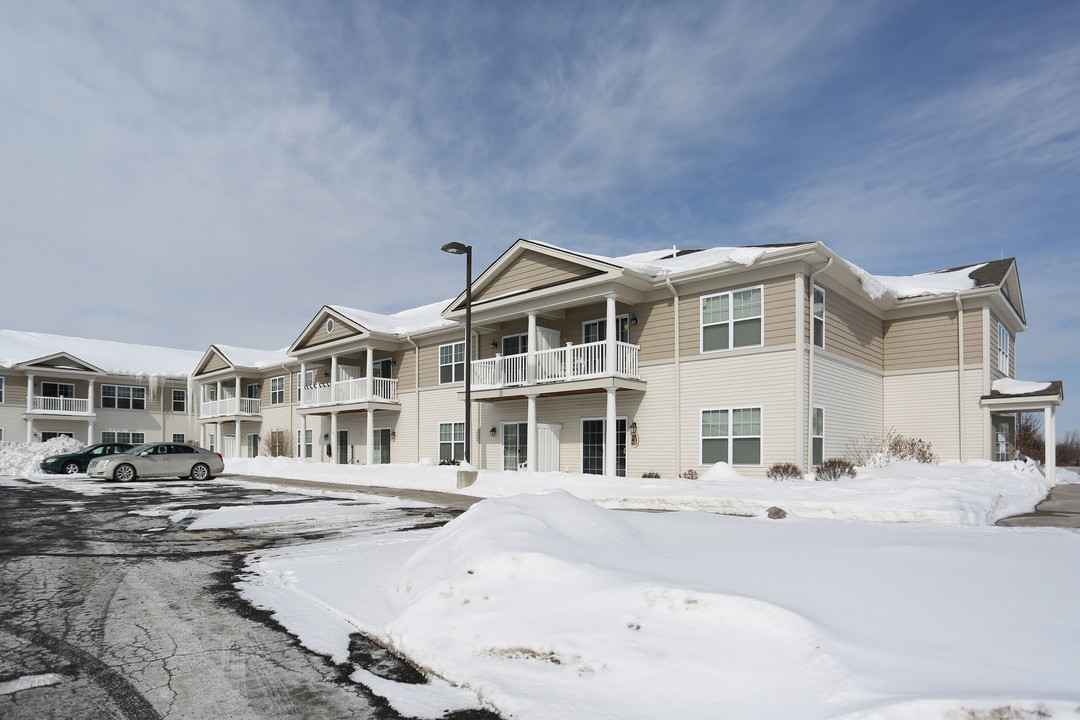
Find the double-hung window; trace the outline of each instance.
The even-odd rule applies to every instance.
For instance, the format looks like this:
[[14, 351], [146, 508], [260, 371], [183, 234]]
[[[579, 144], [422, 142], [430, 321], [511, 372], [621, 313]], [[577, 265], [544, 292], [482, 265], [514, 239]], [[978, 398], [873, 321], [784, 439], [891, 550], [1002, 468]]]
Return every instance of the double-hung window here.
[[439, 424], [439, 455], [440, 461], [455, 460], [460, 461], [465, 459], [465, 422], [444, 422]]
[[1007, 376], [1010, 374], [1010, 335], [1007, 329], [1003, 324], [998, 323], [999, 336], [998, 341], [999, 349], [998, 362], [999, 370]]
[[0, 403], [4, 403], [5, 387], [5, 378], [0, 375]]
[[811, 462], [814, 467], [821, 465], [824, 459], [824, 409], [820, 407], [813, 407], [812, 430], [812, 458]]
[[140, 445], [145, 443], [145, 432], [140, 432], [121, 430], [107, 430], [101, 432], [101, 443], [126, 443], [136, 445]]
[[504, 336], [502, 337], [502, 354], [506, 356], [524, 354], [528, 353], [528, 333]]
[[172, 412], [186, 412], [186, 390], [180, 389], [172, 389]]
[[701, 352], [707, 352], [746, 347], [755, 347], [763, 344], [763, 288], [757, 287], [705, 296], [701, 298], [700, 316], [701, 320]]
[[465, 342], [460, 342], [443, 345], [439, 347], [439, 384], [446, 384], [464, 381], [465, 365]]
[[271, 384], [270, 399], [271, 405], [276, 405], [283, 404], [285, 400], [284, 376], [280, 376], [271, 379]]
[[813, 344], [820, 348], [824, 348], [825, 344], [825, 290], [817, 286], [813, 287]]
[[139, 387], [115, 385], [101, 385], [101, 408], [145, 410], [145, 388]]
[[730, 409], [707, 409], [701, 411], [701, 465], [708, 465], [718, 462], [725, 462], [732, 465], [761, 465], [761, 408], [732, 408]]

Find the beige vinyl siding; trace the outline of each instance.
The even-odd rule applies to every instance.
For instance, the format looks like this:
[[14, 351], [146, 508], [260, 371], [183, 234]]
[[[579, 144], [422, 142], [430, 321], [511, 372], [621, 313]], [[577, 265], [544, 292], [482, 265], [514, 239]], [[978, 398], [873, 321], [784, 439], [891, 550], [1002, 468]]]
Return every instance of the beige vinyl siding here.
[[[420, 390], [420, 398], [419, 457], [431, 459], [438, 463], [438, 426], [440, 422], [464, 422], [464, 397], [457, 392], [463, 388], [462, 383], [455, 386], [446, 386], [437, 390]], [[479, 429], [477, 422], [477, 407], [480, 403], [473, 403], [473, 431], [474, 439]]]
[[5, 380], [4, 385], [4, 405], [15, 405], [25, 412], [27, 397], [27, 382], [28, 378], [26, 376], [4, 375]]
[[326, 333], [326, 323], [330, 316], [321, 314], [317, 323], [300, 342], [297, 346], [297, 350], [318, 346], [330, 342], [356, 336], [361, 333], [350, 325], [338, 318], [334, 318], [334, 328], [332, 333]]
[[907, 319], [885, 321], [885, 370], [889, 372], [903, 370], [951, 366], [956, 366], [958, 358], [958, 340], [956, 311], [939, 313]]
[[206, 374], [229, 368], [230, 366], [221, 356], [214, 353], [199, 370], [199, 374]]
[[398, 387], [399, 399], [402, 393], [413, 390], [416, 384], [416, 377], [415, 373], [416, 365], [416, 353], [411, 344], [407, 349], [397, 350], [392, 356], [396, 364], [392, 372], [393, 376], [398, 379]]
[[[824, 409], [824, 459], [845, 457], [850, 443], [859, 441], [868, 435], [880, 435], [884, 429], [884, 380], [880, 373], [831, 358], [820, 352], [814, 359], [814, 396], [812, 405]], [[798, 464], [805, 462], [801, 457]]]
[[[686, 295], [680, 297], [680, 352], [682, 356], [700, 355], [701, 319], [701, 297], [726, 292], [763, 286], [764, 346], [795, 343], [795, 285], [793, 276], [784, 276], [760, 282], [728, 284], [704, 291]], [[717, 351], [721, 354], [730, 351]]]
[[473, 299], [475, 303], [521, 291], [549, 286], [557, 283], [569, 281], [597, 273], [595, 270], [572, 261], [547, 255], [529, 250], [524, 252], [488, 283]]
[[1000, 322], [992, 312], [989, 330], [990, 346], [990, 355], [988, 359], [991, 381], [1001, 379], [1007, 376], [1015, 378], [1015, 346], [1016, 334], [1009, 332], [1010, 343], [1009, 352], [1009, 371], [1007, 375], [999, 369], [999, 330]]
[[[869, 311], [837, 292], [825, 287], [825, 349], [855, 361], [877, 368], [882, 368], [884, 361], [884, 323]], [[809, 317], [810, 309], [807, 307], [807, 343], [811, 342], [812, 323]]]
[[964, 449], [965, 457], [961, 460], [980, 459], [990, 459], [985, 453], [984, 446], [989, 437], [990, 430], [989, 426], [983, 426], [984, 418], [983, 411], [979, 404], [979, 398], [983, 395], [982, 374], [979, 369], [964, 371], [964, 394], [965, 424], [964, 429], [965, 445]]
[[[628, 423], [638, 422], [639, 447], [627, 446], [627, 477], [640, 478], [644, 472], [657, 472], [666, 477], [674, 477], [699, 462], [698, 453], [680, 458], [685, 467], [679, 468], [674, 450], [679, 440], [674, 419], [675, 374], [673, 364], [658, 364], [641, 368], [641, 379], [648, 383], [648, 390], [644, 393], [636, 393], [624, 403], [622, 396], [632, 393], [619, 393], [617, 399], [620, 411], [624, 405], [634, 410], [627, 413]], [[699, 432], [699, 421], [689, 427], [682, 427], [682, 435]]]
[[637, 327], [631, 326], [631, 341], [640, 345], [639, 362], [643, 363], [673, 359], [675, 334], [674, 323], [674, 297], [648, 303], [643, 303], [633, 306], [633, 313], [640, 319]]
[[959, 455], [958, 437], [959, 425], [957, 374], [955, 370], [903, 373], [886, 376], [884, 380], [885, 396], [884, 426], [894, 428], [900, 434], [930, 442], [939, 459], [943, 461], [958, 459]]
[[439, 346], [453, 342], [460, 342], [464, 340], [464, 337], [453, 340], [449, 340], [444, 343], [420, 346], [419, 360], [420, 364], [419, 375], [420, 388], [426, 388], [439, 387]]
[[965, 364], [978, 364], [983, 362], [982, 354], [983, 350], [982, 335], [982, 311], [980, 307], [975, 309], [965, 309], [963, 317], [964, 321], [964, 348]]

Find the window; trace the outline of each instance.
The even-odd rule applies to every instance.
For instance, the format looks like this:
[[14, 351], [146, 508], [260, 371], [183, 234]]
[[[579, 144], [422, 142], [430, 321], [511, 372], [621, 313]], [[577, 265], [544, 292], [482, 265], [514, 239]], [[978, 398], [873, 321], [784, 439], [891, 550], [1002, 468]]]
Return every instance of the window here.
[[373, 377], [380, 378], [391, 378], [393, 361], [390, 357], [383, 359], [373, 361], [372, 370]]
[[813, 289], [813, 344], [818, 347], [824, 348], [825, 344], [825, 290], [816, 286]]
[[186, 438], [185, 434], [181, 433], [173, 433], [172, 436], [172, 442], [177, 443], [186, 443]]
[[180, 389], [172, 389], [172, 412], [186, 412], [186, 390]]
[[126, 443], [134, 445], [140, 445], [146, 442], [144, 432], [137, 432], [122, 430], [110, 430], [101, 432], [101, 443]]
[[204, 400], [208, 402], [217, 401], [217, 389], [215, 385], [203, 385], [204, 395]]
[[1007, 376], [1010, 374], [1010, 335], [1007, 329], [1003, 324], [998, 323], [999, 336], [998, 340], [999, 348], [999, 363], [998, 361], [999, 370]]
[[502, 341], [502, 353], [504, 356], [524, 354], [528, 353], [528, 334], [519, 334], [515, 335], [503, 336]]
[[819, 407], [813, 407], [812, 435], [812, 454], [811, 463], [814, 467], [821, 465], [824, 459], [824, 409]]
[[73, 398], [75, 394], [74, 389], [74, 384], [50, 382], [42, 382], [40, 386], [41, 388], [41, 395], [44, 397], [61, 398]]
[[464, 460], [465, 438], [465, 431], [464, 422], [448, 422], [439, 424], [439, 461], [450, 460]]
[[48, 431], [41, 431], [41, 441], [44, 442], [59, 437], [65, 437], [74, 438], [74, 433], [65, 431], [64, 432]]
[[465, 359], [464, 341], [440, 346], [439, 351], [439, 384], [445, 384], [464, 381]]
[[297, 430], [297, 457], [302, 457], [311, 458], [313, 454], [313, 429], [308, 429], [303, 443], [303, 447], [301, 447], [301, 431]]
[[[606, 341], [606, 319], [599, 319], [583, 323], [583, 343]], [[629, 314], [625, 314], [616, 316], [616, 323], [617, 331], [615, 341], [629, 343]]]
[[4, 434], [4, 428], [0, 428], [0, 442], [4, 442], [5, 439]]
[[145, 388], [139, 387], [112, 385], [101, 385], [101, 408], [145, 410]]
[[259, 456], [259, 435], [256, 433], [249, 433], [247, 436], [247, 443], [248, 457], [254, 458]]
[[259, 399], [261, 394], [261, 384], [255, 383], [246, 385], [245, 396], [248, 399]]
[[[0, 377], [0, 403], [4, 402], [5, 381], [5, 377]], [[0, 440], [2, 440], [2, 437], [0, 437]]]
[[280, 376], [271, 379], [270, 401], [272, 405], [276, 405], [283, 404], [285, 396], [284, 376]]
[[703, 410], [701, 414], [701, 465], [710, 465], [717, 462], [725, 462], [732, 465], [761, 465], [761, 408], [737, 408], [735, 409], [715, 409]]
[[763, 344], [762, 336], [763, 320], [762, 298], [763, 288], [753, 288], [701, 297], [701, 352], [708, 352], [734, 348], [759, 346]]
[[301, 401], [301, 392], [303, 387], [310, 387], [314, 385], [314, 370], [306, 370], [303, 374], [303, 381], [301, 381], [301, 373], [296, 374], [297, 386], [297, 402]]
[[208, 449], [213, 452], [217, 451], [216, 450], [215, 443], [216, 439], [214, 433], [208, 433], [208, 445], [209, 445]]

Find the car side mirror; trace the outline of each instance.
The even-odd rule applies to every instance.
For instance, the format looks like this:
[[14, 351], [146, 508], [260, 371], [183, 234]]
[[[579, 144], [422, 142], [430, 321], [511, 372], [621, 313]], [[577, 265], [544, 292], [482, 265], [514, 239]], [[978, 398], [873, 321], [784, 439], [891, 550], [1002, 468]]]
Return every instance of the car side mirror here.
[[139, 453], [140, 456], [145, 457], [150, 455], [149, 451], [143, 451]]

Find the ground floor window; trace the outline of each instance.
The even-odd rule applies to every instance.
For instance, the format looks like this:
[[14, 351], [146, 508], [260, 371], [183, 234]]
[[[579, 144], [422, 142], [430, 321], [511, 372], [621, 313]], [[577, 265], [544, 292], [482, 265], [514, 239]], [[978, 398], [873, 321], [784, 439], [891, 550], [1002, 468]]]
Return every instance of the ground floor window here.
[[439, 462], [452, 460], [461, 461], [465, 459], [465, 431], [464, 422], [445, 422], [439, 424]]
[[[606, 419], [602, 418], [582, 419], [582, 473], [587, 474], [604, 474], [604, 450], [606, 439]], [[626, 431], [627, 425], [626, 418], [617, 418], [616, 423], [616, 461], [615, 476], [626, 477]]]
[[993, 435], [993, 448], [994, 462], [1005, 462], [1014, 459], [1015, 455], [1016, 431], [1016, 416], [1011, 414], [1004, 414], [992, 413], [991, 420]]
[[391, 428], [376, 428], [374, 431], [374, 442], [372, 464], [389, 464], [391, 461], [391, 436], [392, 432]]
[[733, 465], [761, 465], [761, 408], [729, 408], [727, 409], [707, 409], [701, 411], [701, 465], [710, 465], [720, 461]]
[[301, 431], [297, 430], [297, 457], [311, 458], [313, 455], [313, 429], [308, 429], [303, 440], [301, 440]]
[[247, 433], [247, 445], [248, 457], [257, 457], [259, 453], [259, 433]]
[[173, 433], [172, 436], [172, 442], [179, 443], [186, 443], [186, 437], [184, 433]]
[[127, 443], [135, 445], [140, 445], [146, 442], [144, 432], [140, 432], [120, 430], [107, 430], [101, 432], [101, 443]]
[[214, 433], [208, 433], [208, 445], [209, 445], [208, 449], [213, 452], [216, 452], [215, 442], [216, 440]]
[[51, 439], [58, 437], [67, 437], [74, 438], [74, 432], [69, 432], [41, 431], [41, 441], [44, 442]]
[[812, 464], [814, 467], [821, 465], [824, 459], [823, 455], [824, 439], [824, 409], [816, 406], [813, 410], [812, 445]]

